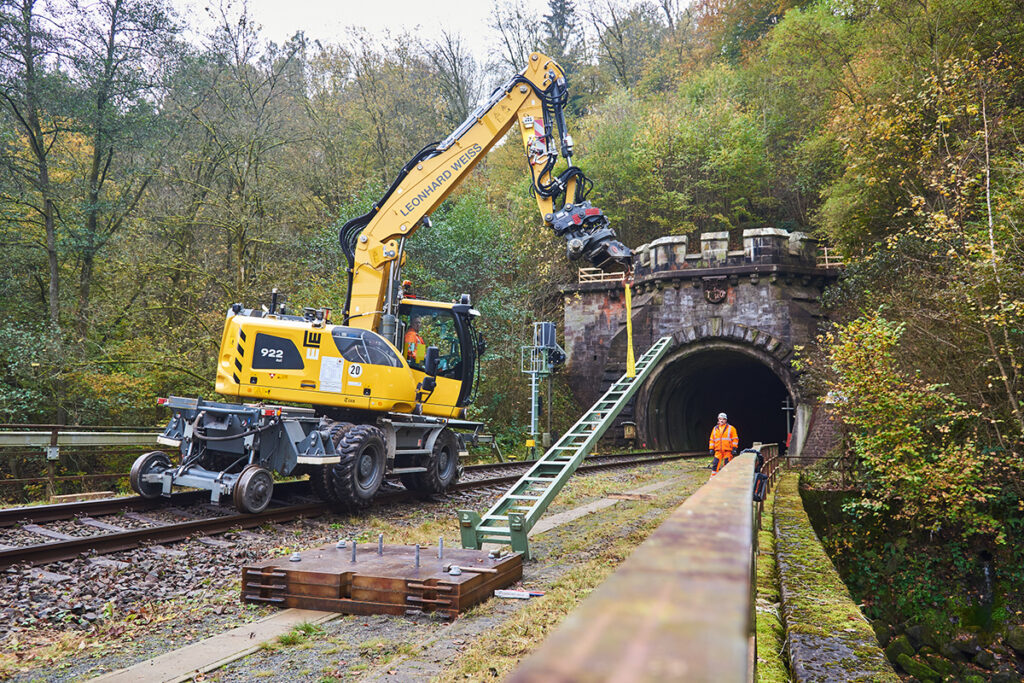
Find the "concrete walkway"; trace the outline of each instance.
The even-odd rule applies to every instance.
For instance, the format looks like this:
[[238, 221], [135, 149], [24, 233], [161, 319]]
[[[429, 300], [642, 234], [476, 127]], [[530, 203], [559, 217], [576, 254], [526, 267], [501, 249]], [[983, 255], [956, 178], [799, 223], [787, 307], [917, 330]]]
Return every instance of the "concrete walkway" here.
[[336, 613], [297, 609], [286, 609], [261, 620], [245, 625], [117, 671], [102, 675], [91, 680], [106, 683], [169, 683], [188, 680], [201, 673], [209, 672], [258, 650], [261, 644], [274, 639], [303, 623], [320, 624], [342, 616]]

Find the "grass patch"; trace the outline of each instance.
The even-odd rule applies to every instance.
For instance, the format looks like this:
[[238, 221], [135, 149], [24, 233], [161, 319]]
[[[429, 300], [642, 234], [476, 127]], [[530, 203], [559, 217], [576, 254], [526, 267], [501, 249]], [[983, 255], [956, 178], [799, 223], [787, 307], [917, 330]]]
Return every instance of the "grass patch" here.
[[[621, 562], [668, 516], [683, 499], [705, 481], [702, 477], [691, 477], [681, 485], [663, 490], [652, 501], [620, 503], [607, 514], [587, 516], [541, 537], [545, 546], [557, 545], [542, 561], [554, 565], [572, 561], [585, 548], [587, 559], [570, 568], [544, 587], [545, 595], [529, 601], [499, 626], [481, 635], [434, 681], [447, 682], [505, 678], [521, 660], [539, 646], [548, 634], [618, 567]], [[492, 601], [473, 609], [474, 616], [496, 608]], [[613, 489], [619, 491], [634, 487], [618, 481]]]
[[[276, 643], [282, 646], [297, 646], [306, 644], [310, 636], [323, 634], [324, 630], [321, 626], [308, 622], [304, 622], [295, 626], [287, 633], [281, 635], [276, 639]], [[266, 644], [265, 642], [261, 647]]]

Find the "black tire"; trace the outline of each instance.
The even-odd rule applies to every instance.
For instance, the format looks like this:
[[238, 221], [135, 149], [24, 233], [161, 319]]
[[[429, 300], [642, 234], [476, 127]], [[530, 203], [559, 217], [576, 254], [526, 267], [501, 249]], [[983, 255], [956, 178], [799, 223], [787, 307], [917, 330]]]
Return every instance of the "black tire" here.
[[338, 504], [350, 509], [360, 509], [369, 506], [384, 480], [387, 456], [385, 439], [381, 430], [371, 425], [354, 425], [343, 434], [338, 448], [341, 459], [340, 463], [329, 468], [333, 491]]
[[159, 497], [162, 492], [162, 485], [142, 481], [142, 475], [161, 472], [171, 467], [171, 461], [168, 455], [162, 451], [152, 451], [139, 456], [134, 463], [130, 471], [130, 487], [143, 498], [151, 499]]
[[[339, 504], [340, 502], [336, 494], [333, 482], [334, 470], [338, 465], [313, 466], [308, 477], [314, 492], [321, 500], [333, 504]], [[336, 451], [340, 452], [342, 438], [347, 431], [353, 427], [352, 423], [344, 422], [334, 422], [324, 433], [324, 439], [329, 441], [333, 444]]]
[[235, 483], [232, 493], [232, 497], [236, 508], [241, 512], [256, 514], [265, 510], [271, 501], [273, 490], [273, 478], [269, 470], [254, 464], [250, 464], [244, 468]]
[[442, 430], [435, 440], [431, 454], [421, 461], [428, 471], [402, 475], [401, 479], [406, 488], [421, 494], [433, 494], [442, 493], [458, 480], [461, 470], [459, 466], [459, 446], [457, 436], [447, 428]]

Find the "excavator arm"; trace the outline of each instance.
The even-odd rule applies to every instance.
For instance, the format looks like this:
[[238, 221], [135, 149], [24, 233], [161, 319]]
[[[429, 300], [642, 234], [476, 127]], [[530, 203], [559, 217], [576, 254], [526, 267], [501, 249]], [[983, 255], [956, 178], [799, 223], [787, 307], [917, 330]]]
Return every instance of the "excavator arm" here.
[[[368, 213], [349, 221], [340, 229], [339, 240], [349, 262], [349, 288], [344, 314], [345, 325], [376, 331], [384, 314], [393, 306], [395, 281], [403, 256], [405, 242], [505, 134], [514, 122], [519, 122], [532, 177], [533, 189], [544, 224], [566, 240], [569, 259], [586, 258], [590, 263], [607, 270], [630, 270], [632, 263], [632, 252], [617, 240], [603, 212], [585, 200], [591, 184], [580, 169], [572, 164], [572, 139], [566, 128], [563, 109], [568, 97], [564, 72], [554, 60], [534, 52], [526, 68], [498, 89], [443, 141], [423, 147], [403, 168], [387, 191]], [[560, 150], [568, 165], [560, 174], [553, 175]]]

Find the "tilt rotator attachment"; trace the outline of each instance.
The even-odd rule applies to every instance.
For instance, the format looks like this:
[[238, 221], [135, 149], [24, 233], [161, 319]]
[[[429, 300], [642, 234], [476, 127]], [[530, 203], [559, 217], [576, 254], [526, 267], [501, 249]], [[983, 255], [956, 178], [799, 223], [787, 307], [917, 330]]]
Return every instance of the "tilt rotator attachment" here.
[[482, 516], [471, 510], [458, 510], [461, 541], [464, 548], [480, 549], [483, 543], [511, 544], [513, 550], [529, 558], [528, 534], [584, 459], [604, 434], [668, 351], [672, 340], [670, 336], [659, 339], [636, 363], [635, 376], [623, 375], [605, 393], [552, 447], [539, 458], [523, 477]]

